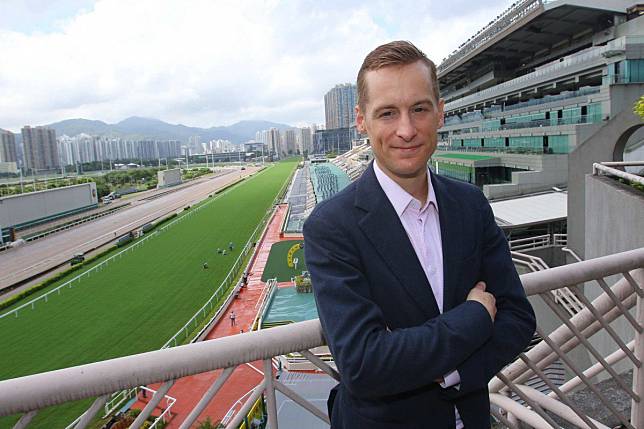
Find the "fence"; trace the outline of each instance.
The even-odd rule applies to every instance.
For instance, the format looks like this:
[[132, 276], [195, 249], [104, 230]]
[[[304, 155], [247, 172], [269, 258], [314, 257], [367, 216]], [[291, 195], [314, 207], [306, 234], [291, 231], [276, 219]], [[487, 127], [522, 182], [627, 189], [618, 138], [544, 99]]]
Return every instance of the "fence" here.
[[[213, 198], [207, 200], [192, 210], [188, 212], [179, 211], [178, 214], [184, 213], [183, 215], [138, 240], [129, 246], [108, 258], [44, 294], [0, 315], [0, 319], [13, 314], [17, 317], [20, 310], [29, 307], [34, 309], [37, 302], [42, 301], [47, 302], [50, 296], [56, 293], [60, 295], [62, 289], [66, 287], [71, 288], [75, 282], [79, 282], [85, 277], [89, 277], [94, 273], [102, 270], [108, 266], [110, 262], [116, 261], [116, 259], [120, 258], [125, 254], [134, 250], [139, 247], [171, 226], [183, 221], [230, 191], [230, 187]], [[251, 236], [257, 231], [257, 227]], [[264, 217], [264, 222], [268, 213]]]
[[[273, 203], [273, 207], [267, 212], [252, 233], [227, 275], [216, 290], [206, 302], [160, 349], [165, 349], [187, 343], [192, 343], [203, 340], [206, 334], [221, 316], [234, 296], [240, 285], [231, 290], [232, 284], [236, 281], [235, 277], [240, 273], [242, 264], [250, 251], [256, 248], [255, 244], [259, 236], [263, 237], [269, 224], [268, 219], [275, 214], [274, 207], [284, 198], [285, 188], [291, 180], [287, 180], [278, 193]], [[113, 393], [112, 400], [105, 404], [105, 415], [109, 414], [115, 410], [130, 397], [127, 390]], [[198, 333], [189, 339], [189, 335], [201, 325], [205, 325]], [[215, 311], [215, 315], [210, 316], [216, 304], [226, 299]], [[246, 272], [252, 260], [246, 265]], [[260, 226], [262, 233], [258, 234]], [[207, 323], [203, 323], [208, 319]]]
[[530, 250], [552, 246], [556, 246], [558, 247], [567, 245], [567, 234], [544, 234], [540, 235], [518, 239], [509, 240], [509, 246], [511, 251]]
[[22, 238], [26, 241], [34, 241], [48, 236], [55, 233], [69, 229], [74, 227], [100, 218], [112, 214], [117, 211], [130, 205], [130, 202], [105, 210], [95, 214], [83, 217], [79, 219], [67, 222], [48, 230], [27, 235]]

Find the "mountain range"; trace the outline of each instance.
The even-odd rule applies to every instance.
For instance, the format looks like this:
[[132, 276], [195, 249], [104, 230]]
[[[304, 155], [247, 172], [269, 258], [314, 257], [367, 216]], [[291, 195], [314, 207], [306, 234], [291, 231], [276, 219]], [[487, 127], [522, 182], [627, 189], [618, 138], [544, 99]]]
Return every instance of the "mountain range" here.
[[191, 136], [199, 136], [202, 142], [219, 139], [228, 140], [234, 143], [241, 143], [255, 139], [255, 132], [275, 127], [281, 130], [294, 128], [288, 125], [266, 121], [241, 121], [229, 126], [222, 126], [206, 128], [191, 127], [179, 124], [175, 125], [164, 122], [160, 120], [140, 117], [131, 117], [114, 124], [109, 124], [98, 120], [76, 119], [69, 119], [47, 125], [47, 127], [55, 129], [57, 136], [67, 135], [71, 137], [81, 133], [104, 136], [118, 137], [130, 140], [141, 140], [145, 139], [158, 140], [178, 140], [186, 144]]

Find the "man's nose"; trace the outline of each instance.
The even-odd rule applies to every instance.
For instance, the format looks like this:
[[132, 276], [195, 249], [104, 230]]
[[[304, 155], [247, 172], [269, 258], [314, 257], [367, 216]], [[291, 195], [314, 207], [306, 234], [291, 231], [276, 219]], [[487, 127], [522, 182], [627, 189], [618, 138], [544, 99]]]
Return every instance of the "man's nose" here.
[[414, 124], [411, 118], [408, 114], [401, 114], [397, 126], [397, 136], [406, 141], [411, 141], [415, 136], [417, 132]]

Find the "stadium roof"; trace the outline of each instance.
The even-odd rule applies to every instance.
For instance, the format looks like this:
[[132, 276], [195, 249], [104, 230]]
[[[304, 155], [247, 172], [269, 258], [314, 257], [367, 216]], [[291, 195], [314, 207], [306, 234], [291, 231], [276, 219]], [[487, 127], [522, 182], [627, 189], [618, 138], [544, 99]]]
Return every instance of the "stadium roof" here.
[[592, 35], [614, 25], [614, 15], [619, 14], [625, 15], [627, 8], [636, 2], [632, 0], [601, 1], [597, 0], [558, 0], [554, 1], [534, 0], [524, 0], [515, 4], [478, 32], [439, 65], [438, 76], [441, 87], [445, 88], [455, 82], [471, 79], [475, 80], [486, 73], [494, 73], [494, 79], [487, 79], [486, 85], [492, 85], [513, 76], [534, 70], [535, 67], [565, 55], [566, 50], [574, 52], [587, 47], [593, 43]]
[[497, 224], [503, 227], [511, 227], [526, 226], [566, 219], [567, 217], [567, 193], [561, 192], [550, 193], [518, 198], [495, 202], [490, 202]]

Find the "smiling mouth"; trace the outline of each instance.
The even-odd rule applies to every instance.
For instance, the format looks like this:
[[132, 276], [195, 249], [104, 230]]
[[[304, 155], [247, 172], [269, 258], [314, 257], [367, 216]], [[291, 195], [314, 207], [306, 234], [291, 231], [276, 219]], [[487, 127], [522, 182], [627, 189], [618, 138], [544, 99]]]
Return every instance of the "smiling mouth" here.
[[394, 147], [394, 149], [399, 150], [403, 152], [411, 152], [420, 148], [422, 146], [420, 145], [414, 145], [416, 146], [402, 147]]

